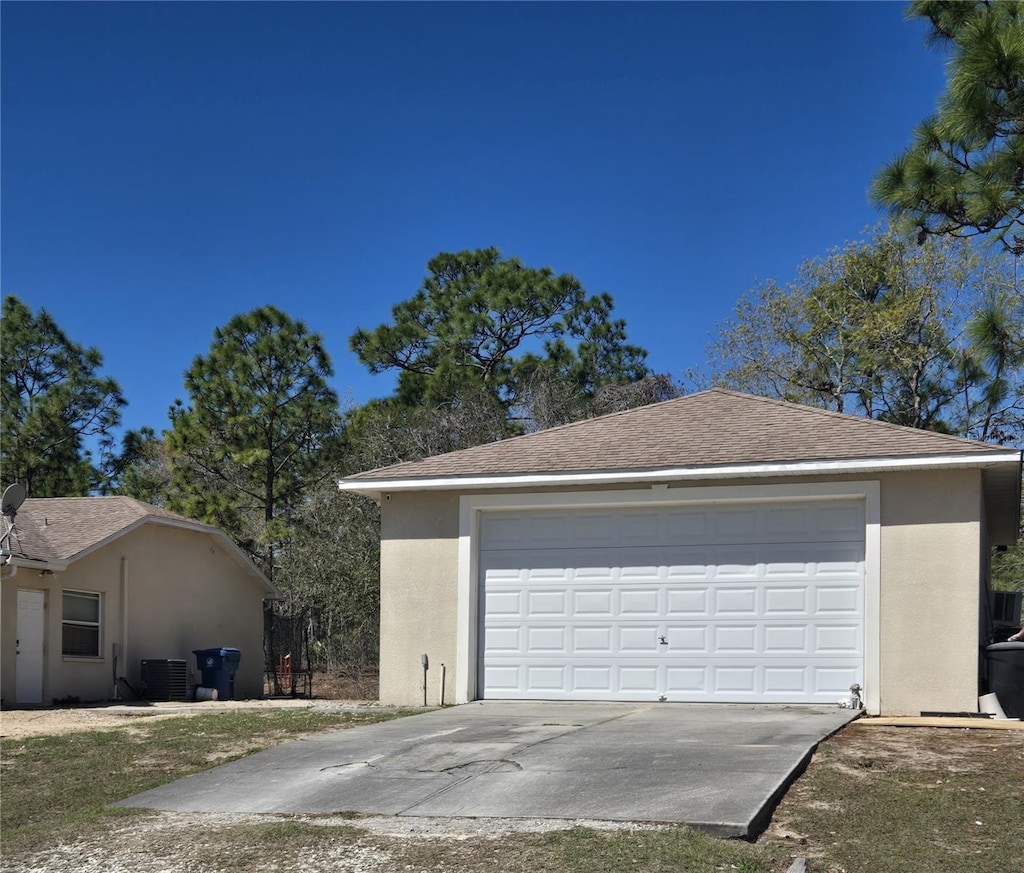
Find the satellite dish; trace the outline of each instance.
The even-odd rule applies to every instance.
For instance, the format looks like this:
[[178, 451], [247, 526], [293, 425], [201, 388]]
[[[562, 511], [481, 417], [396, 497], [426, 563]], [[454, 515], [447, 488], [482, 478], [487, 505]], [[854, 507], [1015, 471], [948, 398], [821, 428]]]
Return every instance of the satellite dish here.
[[19, 483], [13, 483], [6, 488], [2, 496], [2, 514], [13, 518], [24, 501], [27, 495], [26, 487]]

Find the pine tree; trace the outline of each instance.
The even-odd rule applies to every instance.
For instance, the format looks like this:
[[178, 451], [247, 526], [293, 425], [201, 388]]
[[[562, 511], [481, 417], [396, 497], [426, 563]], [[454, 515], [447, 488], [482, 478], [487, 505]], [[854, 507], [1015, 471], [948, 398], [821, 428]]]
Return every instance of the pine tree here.
[[273, 577], [275, 548], [287, 537], [290, 516], [303, 495], [328, 473], [341, 426], [336, 396], [326, 381], [334, 374], [321, 337], [273, 306], [266, 306], [236, 317], [215, 332], [209, 354], [196, 357], [185, 375], [188, 403], [177, 401], [170, 411], [172, 427], [166, 434], [167, 449], [173, 458], [174, 476], [168, 503], [172, 509], [223, 528], [255, 557], [269, 577]]
[[950, 52], [947, 87], [936, 113], [918, 126], [913, 144], [884, 168], [873, 183], [872, 200], [915, 230], [921, 242], [930, 235], [991, 236], [1016, 256], [1024, 255], [1024, 4], [1018, 0], [991, 2], [945, 2], [941, 0], [916, 0], [909, 6], [908, 17], [926, 20], [930, 25], [928, 41]]
[[[82, 496], [103, 486], [113, 447], [112, 431], [120, 423], [121, 409], [126, 403], [116, 380], [99, 374], [104, 360], [98, 350], [73, 343], [44, 308], [36, 314], [16, 296], [6, 296], [3, 301], [3, 317], [0, 335], [0, 366], [3, 378], [0, 390], [0, 483], [21, 482], [34, 497]], [[102, 458], [95, 464], [85, 444], [88, 437], [96, 440]]]

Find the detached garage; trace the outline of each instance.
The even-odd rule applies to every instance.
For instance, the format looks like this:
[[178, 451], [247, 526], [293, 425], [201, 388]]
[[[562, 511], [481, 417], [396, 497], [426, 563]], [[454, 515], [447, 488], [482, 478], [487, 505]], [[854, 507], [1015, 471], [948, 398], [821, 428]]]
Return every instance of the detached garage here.
[[437, 702], [441, 664], [449, 675], [447, 703], [480, 699], [625, 700], [834, 704], [859, 684], [869, 711], [890, 714], [977, 709], [979, 645], [985, 641], [989, 547], [1016, 540], [1021, 459], [1017, 451], [718, 389], [480, 447], [365, 473], [342, 482], [341, 487], [380, 498], [382, 509], [381, 606], [381, 698], [390, 704], [423, 703], [422, 654], [428, 655], [428, 700]]

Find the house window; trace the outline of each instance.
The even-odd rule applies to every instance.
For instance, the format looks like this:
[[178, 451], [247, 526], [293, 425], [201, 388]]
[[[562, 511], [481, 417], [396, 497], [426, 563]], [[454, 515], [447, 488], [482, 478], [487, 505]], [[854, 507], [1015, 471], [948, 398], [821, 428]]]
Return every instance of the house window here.
[[100, 657], [100, 594], [65, 590], [63, 594], [62, 617], [62, 651], [64, 656], [77, 657]]

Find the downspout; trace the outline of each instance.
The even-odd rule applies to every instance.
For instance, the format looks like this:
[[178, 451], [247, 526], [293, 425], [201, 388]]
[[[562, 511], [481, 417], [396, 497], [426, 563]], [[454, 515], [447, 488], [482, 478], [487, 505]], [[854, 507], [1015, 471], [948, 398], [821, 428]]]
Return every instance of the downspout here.
[[[120, 559], [119, 592], [120, 651], [117, 660], [120, 664], [123, 672], [126, 672], [127, 658], [127, 619], [126, 596], [126, 557], [122, 555]], [[114, 699], [120, 699], [119, 690], [120, 680], [116, 673], [116, 664], [115, 666], [115, 678]]]

